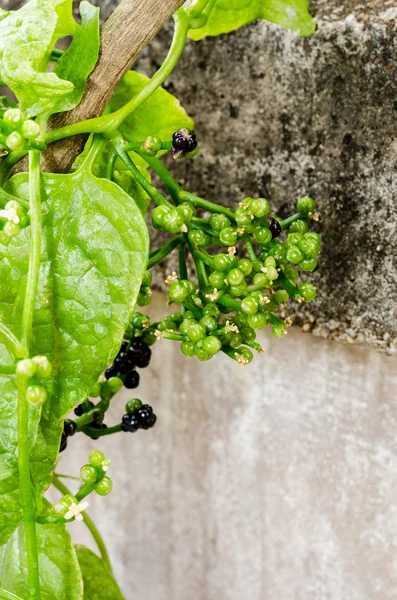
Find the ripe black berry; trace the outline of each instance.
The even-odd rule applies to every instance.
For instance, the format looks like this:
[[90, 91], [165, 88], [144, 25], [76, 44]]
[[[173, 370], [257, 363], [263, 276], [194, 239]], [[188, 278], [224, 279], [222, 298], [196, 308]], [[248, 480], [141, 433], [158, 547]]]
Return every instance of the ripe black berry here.
[[136, 356], [135, 361], [136, 366], [140, 368], [144, 368], [148, 366], [150, 363], [152, 353], [151, 349], [148, 347], [144, 349]]
[[152, 408], [148, 405], [143, 405], [142, 408], [138, 409], [135, 414], [136, 417], [139, 424], [143, 427], [145, 426], [148, 421], [152, 416], [153, 412]]
[[128, 343], [127, 341], [123, 341], [120, 348], [118, 355], [118, 356], [122, 353], [126, 352], [128, 348]]
[[122, 431], [134, 433], [140, 428], [140, 425], [135, 415], [133, 414], [125, 414], [122, 419], [121, 427]]
[[62, 433], [60, 445], [59, 452], [63, 452], [66, 449], [67, 445], [67, 436], [63, 433]]
[[124, 382], [124, 386], [128, 389], [134, 389], [138, 387], [140, 379], [139, 373], [133, 370], [125, 377]]
[[157, 418], [155, 414], [151, 414], [146, 421], [144, 425], [142, 425], [142, 429], [147, 430], [153, 427], [155, 424], [157, 420]]
[[[83, 403], [78, 406], [74, 409], [74, 414], [75, 412], [76, 416], [81, 416], [86, 412], [87, 412], [93, 408], [94, 406], [93, 402], [91, 401], [86, 400], [85, 403]], [[86, 407], [87, 404], [87, 409]]]
[[64, 424], [64, 435], [67, 437], [73, 436], [76, 433], [77, 427], [76, 423], [73, 420], [69, 419], [65, 419]]
[[270, 217], [268, 220], [269, 222], [269, 229], [272, 234], [273, 239], [279, 237], [281, 233], [281, 227], [279, 222], [275, 219]]
[[173, 153], [174, 157], [182, 155], [193, 151], [197, 146], [197, 138], [193, 132], [186, 128], [182, 128], [173, 134], [172, 142], [173, 144]]
[[105, 377], [107, 380], [118, 375], [118, 369], [113, 365], [112, 364], [105, 372]]
[[132, 360], [125, 358], [124, 358], [121, 363], [119, 367], [119, 371], [122, 375], [126, 375], [131, 372], [134, 368], [134, 364]]

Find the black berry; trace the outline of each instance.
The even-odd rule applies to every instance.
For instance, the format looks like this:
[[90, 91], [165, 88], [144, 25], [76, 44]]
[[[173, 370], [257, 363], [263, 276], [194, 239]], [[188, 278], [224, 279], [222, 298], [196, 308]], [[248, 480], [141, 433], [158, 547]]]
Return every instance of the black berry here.
[[76, 415], [77, 416], [81, 416], [86, 412], [87, 412], [93, 408], [94, 406], [93, 402], [88, 400], [85, 401], [85, 402], [76, 407], [74, 411]]
[[135, 371], [132, 371], [125, 377], [124, 382], [124, 386], [128, 389], [134, 389], [138, 387], [140, 379], [139, 373]]
[[76, 423], [73, 420], [69, 419], [65, 419], [64, 424], [64, 435], [67, 437], [73, 436], [76, 433], [77, 427]]
[[155, 424], [157, 420], [157, 418], [155, 414], [153, 414], [148, 417], [144, 425], [142, 425], [142, 429], [147, 430], [153, 427]]
[[105, 372], [105, 377], [107, 380], [118, 375], [118, 369], [113, 365], [112, 364]]
[[153, 412], [152, 408], [148, 405], [143, 405], [142, 408], [138, 409], [135, 414], [138, 422], [142, 427], [144, 427], [149, 419], [152, 417]]
[[119, 371], [122, 375], [126, 375], [130, 373], [134, 368], [134, 363], [131, 359], [124, 358], [121, 363], [119, 367]]
[[127, 341], [123, 341], [121, 345], [121, 347], [119, 351], [118, 356], [122, 353], [126, 352], [128, 348], [128, 343]]
[[62, 433], [60, 445], [59, 452], [63, 452], [66, 449], [67, 445], [67, 436], [63, 433]]
[[186, 128], [182, 128], [173, 134], [173, 140], [172, 138], [173, 148], [173, 152], [174, 156], [180, 156], [184, 154], [192, 152], [197, 146], [197, 138], [193, 132]]
[[121, 427], [122, 431], [134, 433], [140, 428], [140, 425], [135, 415], [133, 414], [125, 414], [122, 419]]
[[269, 229], [272, 234], [273, 239], [279, 237], [281, 233], [281, 227], [279, 222], [275, 219], [270, 217], [268, 220], [269, 222]]
[[147, 367], [150, 363], [152, 352], [150, 348], [146, 346], [146, 349], [143, 349], [137, 356], [134, 361], [137, 367], [142, 368], [143, 368]]

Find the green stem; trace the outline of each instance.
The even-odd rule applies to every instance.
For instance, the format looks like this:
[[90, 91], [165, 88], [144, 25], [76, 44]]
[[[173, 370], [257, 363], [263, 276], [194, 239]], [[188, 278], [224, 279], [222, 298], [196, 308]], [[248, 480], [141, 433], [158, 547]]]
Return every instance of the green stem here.
[[185, 339], [182, 335], [174, 334], [172, 334], [168, 332], [163, 332], [162, 338], [169, 340], [180, 341], [182, 342], [186, 340]]
[[256, 262], [257, 258], [252, 242], [249, 235], [245, 233], [243, 237], [245, 245], [249, 258], [252, 262]]
[[67, 137], [85, 133], [104, 133], [111, 135], [116, 131], [127, 117], [135, 111], [161, 86], [171, 73], [180, 57], [185, 45], [189, 28], [189, 20], [185, 11], [181, 9], [174, 14], [175, 28], [173, 40], [170, 50], [162, 66], [137, 96], [131, 100], [124, 106], [114, 113], [68, 125], [62, 128], [48, 132], [45, 140], [47, 144]]
[[218, 301], [218, 303], [225, 307], [230, 309], [233, 311], [240, 312], [241, 310], [241, 303], [227, 295], [223, 295]]
[[[145, 160], [148, 155], [150, 159], [150, 155], [145, 154], [143, 151], [139, 152], [142, 148], [144, 141], [138, 142], [140, 141], [135, 141], [129, 140], [129, 142], [126, 148], [127, 151], [133, 151], [139, 153]], [[172, 149], [172, 142], [165, 142], [161, 142], [162, 145], [159, 151], [164, 150], [168, 151]]]
[[15, 365], [10, 365], [12, 366], [6, 365], [1, 365], [0, 363], [0, 377], [2, 376], [6, 376], [13, 375], [16, 373], [16, 369]]
[[112, 181], [113, 177], [113, 174], [115, 163], [117, 159], [117, 154], [113, 149], [108, 160], [108, 163], [106, 169], [106, 179]]
[[292, 223], [293, 223], [298, 220], [303, 220], [307, 221], [311, 218], [306, 214], [308, 213], [297, 213], [293, 215], [284, 220], [280, 221], [280, 225], [282, 230], [288, 229]]
[[158, 206], [163, 205], [173, 208], [173, 205], [150, 183], [146, 179], [141, 173], [129, 156], [125, 149], [127, 144], [121, 136], [117, 136], [112, 139], [112, 144], [118, 155], [122, 160], [133, 175], [139, 184], [148, 194], [151, 198]]
[[40, 163], [40, 153], [35, 150], [29, 152], [29, 185], [30, 207], [30, 223], [31, 239], [30, 244], [29, 267], [21, 328], [21, 342], [23, 347], [29, 350], [32, 334], [33, 315], [38, 286], [40, 266], [41, 240], [41, 218]]
[[235, 216], [234, 211], [230, 209], [217, 204], [199, 197], [191, 193], [186, 191], [182, 191], [179, 197], [180, 202], [189, 202], [198, 208], [208, 211], [212, 213], [218, 213], [226, 215], [232, 222], [235, 222]]
[[205, 264], [209, 266], [212, 270], [216, 270], [214, 261], [213, 257], [209, 255], [206, 251], [197, 249], [196, 252], [197, 257], [201, 259]]
[[164, 184], [175, 203], [180, 203], [180, 196], [183, 190], [179, 184], [162, 162], [158, 159], [154, 157], [144, 157], [147, 162], [160, 178]]
[[196, 247], [191, 243], [187, 235], [185, 233], [185, 239], [186, 241], [195, 264], [199, 285], [200, 289], [203, 289], [209, 285], [208, 275], [206, 269], [206, 267], [204, 263], [198, 255], [198, 251]]
[[166, 258], [175, 248], [181, 244], [184, 240], [183, 235], [180, 235], [175, 237], [169, 242], [162, 247], [151, 253], [147, 266], [148, 271], [150, 269]]
[[179, 269], [179, 273], [180, 279], [185, 280], [189, 279], [188, 278], [188, 274], [186, 260], [186, 244], [185, 242], [181, 244], [180, 245], [178, 251]]
[[91, 437], [92, 436], [97, 437], [101, 437], [113, 434], [122, 431], [120, 425], [115, 425], [115, 426], [107, 428], [108, 429], [98, 429], [87, 427], [80, 429], [81, 432]]
[[23, 522], [25, 534], [26, 552], [27, 557], [29, 600], [40, 600], [40, 588], [39, 575], [38, 554], [36, 534], [36, 511], [33, 494], [31, 479], [29, 457], [30, 459], [29, 412], [28, 403], [26, 398], [27, 380], [23, 375], [17, 374], [18, 394], [18, 457], [19, 479], [19, 490], [20, 500], [23, 512]]
[[196, 0], [188, 9], [187, 11], [189, 16], [196, 18], [201, 15], [206, 8], [210, 1], [211, 0]]
[[8, 351], [12, 354], [17, 358], [23, 358], [26, 354], [25, 350], [19, 341], [9, 329], [0, 321], [0, 339], [5, 345]]
[[[82, 514], [84, 522], [91, 533], [97, 545], [100, 552], [102, 559], [108, 568], [112, 573], [112, 569], [108, 553], [104, 542], [99, 532], [91, 518], [84, 512]], [[54, 475], [52, 484], [64, 495], [72, 494], [67, 487], [63, 484], [56, 475]]]
[[1, 588], [0, 591], [0, 599], [9, 600], [22, 600], [20, 597]]

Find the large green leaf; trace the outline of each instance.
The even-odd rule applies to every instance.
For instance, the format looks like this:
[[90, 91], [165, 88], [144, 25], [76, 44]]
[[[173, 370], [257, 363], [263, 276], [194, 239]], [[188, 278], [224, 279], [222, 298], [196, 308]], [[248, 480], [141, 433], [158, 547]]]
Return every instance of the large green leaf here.
[[[183, 108], [177, 98], [162, 88], [159, 88], [142, 106], [125, 120], [120, 129], [122, 133], [138, 141], [143, 141], [149, 136], [154, 136], [166, 141], [170, 141], [174, 132], [180, 128], [185, 127], [193, 129], [194, 123]], [[142, 90], [148, 82], [148, 78], [144, 75], [135, 71], [129, 71], [123, 78], [109, 104], [109, 108], [112, 112], [119, 109]]]
[[72, 0], [31, 0], [27, 4], [0, 21], [0, 79], [11, 88], [20, 102], [20, 107], [28, 117], [51, 111], [53, 107], [60, 98], [72, 93], [74, 88], [73, 83], [59, 78], [55, 73], [47, 72], [48, 58], [56, 39], [61, 36], [75, 33], [77, 25], [72, 18]]
[[[56, 524], [36, 525], [39, 562], [41, 600], [83, 600], [83, 582], [78, 562], [71, 538], [65, 525]], [[18, 596], [23, 600], [28, 600], [29, 596], [26, 581], [27, 566], [24, 529], [20, 526], [4, 546], [0, 547], [0, 587]]]
[[87, 78], [93, 70], [97, 61], [99, 53], [100, 39], [99, 9], [88, 2], [84, 0], [80, 5], [80, 11], [82, 22], [73, 39], [72, 43], [60, 59], [54, 71], [60, 79], [70, 81], [74, 87], [73, 91], [58, 100], [51, 112], [61, 112], [70, 110], [80, 103], [82, 97], [85, 89]]
[[[125, 330], [133, 311], [147, 262], [149, 241], [145, 222], [133, 199], [114, 183], [94, 177], [84, 164], [78, 171], [69, 175], [42, 174], [43, 219], [42, 261], [33, 330], [33, 354], [47, 354], [53, 365], [53, 381], [49, 388], [49, 399], [43, 407], [41, 421], [36, 432], [32, 425], [32, 472], [37, 490], [41, 492], [48, 486], [58, 453], [63, 418], [86, 397], [99, 376], [117, 354]], [[20, 521], [16, 447], [16, 393], [13, 378], [0, 378], [0, 543], [4, 542]], [[26, 228], [6, 247], [0, 245], [0, 319], [19, 336], [28, 267], [30, 229]], [[7, 183], [7, 191], [22, 198], [28, 198], [28, 178], [26, 174], [18, 174]], [[31, 421], [37, 424], [38, 416], [34, 414]]]
[[76, 546], [76, 552], [80, 567], [84, 584], [84, 600], [124, 600], [120, 590], [112, 574], [101, 559], [89, 549], [83, 546]]
[[304, 36], [311, 35], [315, 30], [315, 25], [308, 11], [308, 0], [216, 0], [215, 4], [204, 27], [190, 31], [189, 36], [196, 41], [208, 36], [214, 36], [232, 31], [246, 24], [258, 19], [264, 19], [295, 31]]

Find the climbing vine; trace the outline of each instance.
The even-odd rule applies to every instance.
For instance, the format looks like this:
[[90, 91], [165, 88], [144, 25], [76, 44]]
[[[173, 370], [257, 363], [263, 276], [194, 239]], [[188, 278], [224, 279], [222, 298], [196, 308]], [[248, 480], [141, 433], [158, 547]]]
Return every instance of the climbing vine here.
[[[79, 434], [98, 440], [103, 436], [150, 430], [157, 422], [152, 407], [133, 397], [128, 401], [118, 424], [106, 425], [106, 412], [120, 388], [138, 388], [139, 370], [149, 366], [153, 344], [177, 343], [185, 356], [207, 362], [221, 352], [243, 368], [262, 350], [255, 333], [269, 325], [275, 337], [282, 338], [291, 322], [280, 310], [289, 302], [310, 302], [317, 290], [303, 275], [316, 269], [321, 237], [308, 229], [317, 216], [315, 201], [308, 197], [298, 198], [294, 216], [279, 220], [264, 197], [238, 198], [232, 210], [182, 188], [160, 158], [170, 151], [175, 160], [192, 159], [200, 149], [193, 122], [177, 100], [161, 87], [176, 65], [187, 41], [227, 32], [261, 17], [309, 36], [314, 28], [305, 0], [250, 0], [242, 9], [240, 0], [191, 0], [174, 14], [174, 39], [164, 63], [151, 79], [135, 71], [127, 72], [102, 116], [53, 129], [47, 125], [52, 114], [71, 110], [79, 104], [98, 58], [100, 41], [99, 10], [84, 0], [80, 6], [81, 24], [74, 21], [71, 0], [30, 0], [21, 9], [10, 13], [0, 9], [0, 80], [11, 91], [0, 100], [0, 598], [13, 600], [123, 598], [112, 574], [110, 559], [99, 533], [86, 512], [92, 492], [104, 497], [111, 492], [110, 461], [99, 449], [92, 452], [80, 472], [81, 485], [73, 495], [55, 470], [59, 452], [65, 451], [72, 436]], [[168, 300], [176, 311], [156, 322], [142, 311], [151, 302], [151, 270], [173, 252], [178, 252], [179, 270], [167, 275]], [[67, 175], [41, 172], [41, 155], [51, 143], [81, 134], [90, 134], [85, 148]], [[84, 547], [74, 548], [67, 525], [73, 521], [84, 521], [98, 544], [99, 556]], [[169, 237], [162, 247], [150, 248], [145, 216], [152, 202], [152, 226]], [[55, 507], [43, 495], [51, 484], [62, 494]], [[66, 52], [55, 49], [56, 40], [67, 35], [73, 38]], [[26, 155], [29, 172], [12, 174], [15, 166]], [[165, 195], [150, 180], [154, 172], [163, 183]]]

